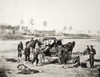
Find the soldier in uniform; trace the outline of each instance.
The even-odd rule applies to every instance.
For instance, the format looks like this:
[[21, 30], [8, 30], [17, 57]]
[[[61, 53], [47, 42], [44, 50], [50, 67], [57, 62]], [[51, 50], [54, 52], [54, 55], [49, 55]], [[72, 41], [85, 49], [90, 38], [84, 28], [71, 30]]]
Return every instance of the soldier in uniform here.
[[63, 64], [64, 62], [63, 49], [64, 48], [60, 45], [58, 45], [58, 60], [59, 64]]
[[25, 61], [30, 61], [30, 49], [29, 44], [26, 44], [26, 47], [24, 52], [25, 56]]
[[96, 51], [93, 47], [93, 45], [91, 45], [90, 52], [90, 67], [93, 68], [94, 68], [94, 56], [96, 53]]
[[35, 48], [34, 57], [32, 61], [32, 65], [36, 60], [36, 66], [37, 66], [39, 61], [38, 57], [40, 49], [39, 42], [36, 38], [35, 43], [36, 41], [35, 46]]
[[87, 47], [85, 51], [83, 53], [84, 55], [89, 54], [90, 54], [90, 48], [88, 44]]
[[18, 45], [17, 49], [18, 51], [18, 58], [21, 58], [22, 56], [23, 44], [21, 41]]
[[88, 45], [87, 46], [87, 53], [90, 54], [90, 49]]

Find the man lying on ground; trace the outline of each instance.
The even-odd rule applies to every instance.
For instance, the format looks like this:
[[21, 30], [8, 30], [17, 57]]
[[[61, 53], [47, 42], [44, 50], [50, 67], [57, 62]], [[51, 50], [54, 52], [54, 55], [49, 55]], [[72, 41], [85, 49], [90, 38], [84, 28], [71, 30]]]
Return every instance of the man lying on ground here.
[[28, 68], [27, 66], [23, 64], [19, 64], [17, 67], [18, 71], [18, 73], [22, 74], [26, 74], [39, 73], [44, 71], [42, 70], [38, 71], [38, 70]]

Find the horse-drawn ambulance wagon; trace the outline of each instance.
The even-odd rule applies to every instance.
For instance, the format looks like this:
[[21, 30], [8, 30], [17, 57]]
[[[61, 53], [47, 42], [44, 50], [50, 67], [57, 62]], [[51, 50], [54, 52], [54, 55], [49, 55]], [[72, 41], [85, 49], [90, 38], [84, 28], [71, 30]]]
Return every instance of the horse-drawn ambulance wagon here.
[[[46, 47], [47, 46], [49, 49], [47, 52], [47, 53], [46, 53], [44, 54], [46, 55], [48, 52], [48, 54], [53, 57], [53, 56], [57, 56], [57, 49], [56, 45], [57, 39], [54, 37], [45, 37], [44, 36], [43, 41]], [[45, 52], [47, 51], [44, 51]]]
[[[38, 51], [41, 56], [41, 60], [45, 59], [47, 56], [49, 61], [54, 57], [56, 57], [57, 58], [59, 63], [65, 63], [70, 59], [71, 59], [72, 50], [73, 50], [75, 43], [76, 42], [69, 42], [65, 44], [62, 44], [62, 40], [58, 40], [57, 38], [53, 37], [42, 37], [42, 39], [37, 41], [40, 43], [41, 42], [40, 46], [39, 47], [39, 51]], [[35, 48], [34, 45], [35, 47], [35, 42], [33, 41], [30, 43], [28, 44], [31, 44], [30, 47], [34, 47], [33, 50]]]

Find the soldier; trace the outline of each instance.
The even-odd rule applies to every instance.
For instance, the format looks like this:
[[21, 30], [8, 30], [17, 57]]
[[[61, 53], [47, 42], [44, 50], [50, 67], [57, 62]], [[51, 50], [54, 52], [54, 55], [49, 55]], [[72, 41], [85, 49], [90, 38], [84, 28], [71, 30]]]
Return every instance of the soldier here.
[[93, 47], [93, 45], [91, 45], [90, 52], [90, 64], [91, 68], [94, 68], [94, 56], [96, 53], [96, 51]]
[[36, 61], [36, 66], [37, 66], [39, 61], [38, 57], [40, 48], [38, 40], [36, 38], [35, 42], [36, 40], [35, 47], [34, 58], [33, 57], [32, 64]]
[[57, 46], [57, 40], [53, 40], [55, 41], [51, 44], [51, 48], [54, 48], [52, 47]]
[[90, 54], [90, 49], [88, 45], [87, 46], [87, 53]]
[[60, 64], [64, 63], [64, 58], [63, 53], [63, 49], [61, 45], [58, 45], [58, 60], [59, 64]]
[[26, 44], [26, 47], [24, 52], [25, 56], [25, 61], [30, 61], [30, 49], [29, 44]]
[[30, 46], [32, 49], [32, 54], [34, 55], [35, 50], [35, 46], [36, 42], [37, 41], [33, 40], [33, 38], [31, 38], [30, 43], [31, 43]]
[[90, 49], [88, 44], [87, 47], [85, 51], [83, 53], [84, 55], [89, 54], [90, 54]]
[[18, 45], [17, 49], [18, 51], [18, 58], [21, 58], [22, 56], [23, 44], [21, 41]]

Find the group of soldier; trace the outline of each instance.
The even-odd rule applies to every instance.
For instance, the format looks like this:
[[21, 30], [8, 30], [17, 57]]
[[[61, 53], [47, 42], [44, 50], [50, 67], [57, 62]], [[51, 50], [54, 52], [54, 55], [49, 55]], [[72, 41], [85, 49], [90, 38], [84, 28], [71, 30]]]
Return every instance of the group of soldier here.
[[[50, 51], [51, 48], [56, 48], [57, 46], [57, 50], [58, 60], [59, 64], [64, 63], [65, 65], [68, 59], [69, 59], [71, 54], [72, 54], [72, 51], [74, 47], [75, 43], [74, 41], [72, 42], [66, 43], [68, 44], [62, 45], [62, 44], [61, 40], [53, 40], [55, 41], [51, 44], [47, 44], [49, 45], [45, 44], [45, 45], [43, 48], [42, 45], [43, 41], [36, 39], [35, 41], [32, 37], [31, 40], [26, 42], [25, 47], [25, 49], [23, 49], [23, 44], [21, 41], [18, 45], [18, 57], [21, 58], [22, 56], [22, 50], [24, 50], [25, 60], [26, 61], [30, 61], [30, 52], [32, 51], [33, 56], [32, 63], [33, 64], [36, 60], [36, 67], [38, 65], [39, 61], [38, 57], [41, 52], [39, 51], [43, 50], [42, 55], [42, 59], [44, 54], [48, 56], [51, 56]], [[84, 54], [86, 53], [90, 55], [89, 57], [91, 58], [89, 59], [91, 68], [95, 67], [94, 66], [94, 55], [96, 54], [96, 50], [92, 47], [94, 46], [92, 45], [89, 47], [87, 44], [87, 48], [85, 53]], [[31, 51], [30, 49], [31, 47]], [[71, 52], [68, 52], [69, 51]]]
[[25, 45], [25, 49], [23, 49], [23, 43], [21, 41], [18, 45], [18, 49], [17, 47], [18, 51], [18, 58], [21, 58], [22, 56], [22, 51], [24, 51], [25, 61], [30, 61], [30, 58], [31, 52], [32, 50], [33, 57], [34, 57], [32, 61], [32, 65], [36, 60], [36, 66], [38, 63], [38, 56], [39, 52], [38, 52], [40, 48], [41, 44], [41, 43], [38, 39], [34, 40], [33, 39], [32, 37], [31, 40], [26, 42]]
[[90, 67], [93, 68], [94, 68], [94, 63], [95, 59], [94, 56], [96, 55], [96, 51], [93, 46], [94, 45], [90, 45], [90, 48], [89, 45], [87, 45], [86, 52], [85, 50], [84, 54], [89, 54]]
[[[36, 39], [35, 41], [32, 37], [31, 40], [26, 42], [25, 46], [26, 44], [25, 49], [23, 49], [23, 44], [21, 41], [18, 45], [18, 57], [21, 58], [22, 56], [22, 50], [24, 50], [25, 59], [25, 61], [30, 61], [30, 52], [32, 51], [33, 56], [32, 63], [33, 64], [36, 60], [36, 66], [37, 66], [39, 61], [38, 57], [40, 53], [42, 54], [42, 59], [44, 59], [44, 56], [48, 56], [51, 57], [50, 49], [53, 48], [59, 47], [57, 48], [58, 50], [58, 54], [57, 55], [59, 56], [58, 60], [60, 64], [62, 60], [61, 61], [62, 55], [61, 57], [62, 53], [62, 44], [61, 40], [55, 40], [51, 43], [52, 42], [46, 42]], [[40, 52], [41, 51], [42, 51], [44, 52]]]

